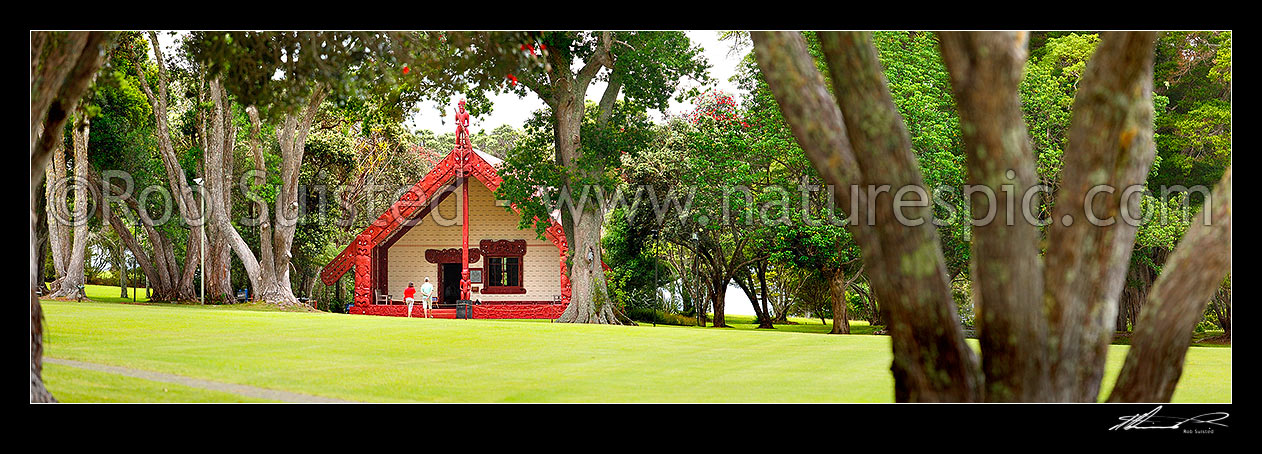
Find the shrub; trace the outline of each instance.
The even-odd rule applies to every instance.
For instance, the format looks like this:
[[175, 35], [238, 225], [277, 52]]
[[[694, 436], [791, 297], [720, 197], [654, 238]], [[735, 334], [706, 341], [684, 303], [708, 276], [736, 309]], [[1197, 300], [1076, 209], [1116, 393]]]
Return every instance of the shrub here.
[[641, 307], [630, 307], [626, 309], [628, 317], [638, 322], [682, 326], [694, 326], [698, 324], [696, 318], [683, 315], [666, 312], [659, 310]]

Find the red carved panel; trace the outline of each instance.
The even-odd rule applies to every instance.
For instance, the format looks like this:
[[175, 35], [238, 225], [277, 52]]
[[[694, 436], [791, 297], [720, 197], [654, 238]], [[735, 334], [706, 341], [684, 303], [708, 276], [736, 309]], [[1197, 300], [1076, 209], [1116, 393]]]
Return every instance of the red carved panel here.
[[521, 286], [484, 286], [480, 291], [481, 294], [522, 294], [526, 293], [526, 289]]
[[567, 304], [483, 304], [472, 306], [472, 317], [476, 319], [554, 319], [559, 318], [566, 308]]
[[[446, 249], [427, 249], [425, 252], [425, 258], [427, 262], [436, 264], [447, 263], [463, 263], [463, 253], [462, 248], [450, 248]], [[474, 263], [478, 262], [482, 254], [478, 248], [471, 248], [469, 251], [469, 262]]]
[[479, 246], [482, 252], [488, 256], [524, 256], [527, 250], [527, 245], [526, 240], [481, 240]]
[[[564, 311], [567, 304], [529, 301], [507, 302], [492, 304], [485, 304], [471, 306], [471, 318], [478, 319], [557, 319]], [[394, 305], [356, 304], [349, 309], [350, 314], [403, 317], [408, 315], [406, 305]], [[428, 312], [431, 318], [454, 319], [456, 315], [456, 309], [432, 309]], [[424, 310], [420, 304], [415, 304], [412, 310], [412, 317], [419, 318], [424, 316]]]

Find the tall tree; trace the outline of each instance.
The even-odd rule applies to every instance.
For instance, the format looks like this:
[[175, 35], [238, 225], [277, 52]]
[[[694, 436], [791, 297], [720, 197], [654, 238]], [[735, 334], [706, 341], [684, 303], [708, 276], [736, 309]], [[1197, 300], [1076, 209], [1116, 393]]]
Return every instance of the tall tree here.
[[[1152, 63], [1154, 32], [1105, 33], [1085, 69], [1075, 102], [1045, 261], [1040, 263], [1030, 226], [974, 226], [975, 252], [996, 259], [973, 264], [982, 294], [984, 368], [978, 369], [955, 324], [941, 316], [951, 304], [938, 279], [924, 279], [926, 270], [940, 267], [937, 241], [929, 235], [908, 235], [909, 228], [881, 215], [891, 201], [876, 198], [876, 218], [871, 228], [880, 239], [875, 245], [862, 241], [863, 229], [855, 229], [865, 260], [882, 259], [888, 280], [871, 273], [874, 289], [889, 312], [890, 332], [894, 339], [896, 398], [901, 401], [1096, 401], [1118, 297], [1136, 230], [1126, 217], [1138, 214], [1138, 199], [1123, 191], [1140, 186], [1152, 162]], [[754, 33], [759, 62], [798, 139], [824, 176], [840, 182], [905, 185], [913, 165], [901, 159], [886, 159], [871, 173], [866, 162], [875, 145], [900, 143], [898, 119], [881, 100], [884, 87], [865, 35], [858, 33], [820, 34], [842, 114], [810, 116], [789, 114], [806, 104], [825, 109], [832, 103], [821, 78], [813, 71], [802, 39], [794, 34]], [[1004, 189], [993, 184], [1031, 185], [1033, 165], [1015, 94], [1024, 55], [1024, 33], [942, 34], [943, 51], [961, 112], [969, 158], [969, 177], [1000, 195]], [[1205, 261], [1173, 263], [1162, 272], [1172, 297], [1170, 306], [1185, 310], [1198, 303], [1201, 309], [1225, 274], [1230, 241], [1219, 229], [1229, 229], [1230, 176], [1218, 185], [1213, 227], [1186, 238], [1179, 250], [1199, 250]], [[1162, 381], [1136, 371], [1137, 378], [1114, 389], [1115, 399], [1126, 400]], [[1179, 360], [1187, 345], [1180, 350], [1177, 342], [1154, 341], [1134, 351], [1155, 352], [1158, 361]], [[847, 175], [835, 165], [854, 152], [861, 174]], [[1014, 290], [1027, 288], [1042, 275], [1042, 298], [1034, 301]], [[1013, 280], [986, 267], [999, 267], [1029, 277]], [[1033, 336], [1035, 345], [1017, 346], [1003, 339]], [[1180, 317], [1153, 316], [1173, 326], [1187, 326]], [[1093, 186], [1124, 188], [1087, 197]], [[825, 145], [838, 142], [850, 131], [850, 147]], [[931, 341], [915, 349], [901, 349], [919, 339]], [[1046, 310], [1047, 320], [1037, 327], [1038, 314]], [[1089, 214], [1115, 222], [1090, 222]], [[893, 134], [876, 126], [893, 123]]]
[[170, 124], [168, 87], [170, 82], [166, 61], [156, 32], [149, 31], [149, 42], [154, 52], [156, 68], [156, 91], [151, 87], [140, 60], [140, 53], [133, 53], [140, 86], [150, 103], [155, 121], [159, 157], [165, 173], [167, 186], [182, 222], [189, 226], [189, 240], [182, 269], [176, 265], [174, 254], [166, 254], [174, 286], [168, 298], [176, 300], [192, 300], [198, 296], [194, 288], [195, 272], [198, 268], [201, 257], [205, 225], [202, 215], [201, 202], [195, 198], [193, 188], [172, 138], [172, 129]]
[[96, 75], [106, 53], [114, 44], [114, 34], [107, 32], [32, 32], [30, 53], [31, 85], [30, 162], [31, 166], [29, 204], [32, 211], [30, 217], [30, 327], [30, 402], [50, 402], [55, 400], [45, 387], [41, 377], [42, 367], [43, 315], [36, 292], [38, 281], [43, 278], [37, 275], [36, 234], [36, 197], [44, 178], [45, 169], [54, 151], [62, 141], [63, 127]]
[[[505, 49], [517, 44], [530, 55], [540, 55], [543, 62], [529, 61], [507, 73], [515, 85], [520, 83], [519, 94], [529, 89], [545, 102], [550, 109], [555, 163], [564, 177], [552, 187], [585, 199], [583, 187], [612, 187], [605, 174], [610, 160], [609, 147], [598, 146], [599, 140], [584, 139], [583, 132], [587, 109], [586, 92], [593, 82], [602, 78], [608, 83], [599, 101], [595, 126], [602, 131], [612, 116], [620, 93], [630, 102], [661, 111], [684, 77], [703, 78], [706, 64], [700, 53], [681, 32], [545, 32], [524, 43], [520, 34], [470, 33], [468, 39], [484, 49]], [[627, 319], [616, 315], [612, 306], [601, 303], [609, 300], [602, 263], [601, 238], [605, 214], [601, 203], [584, 203], [581, 199], [577, 217], [567, 209], [560, 209], [568, 247], [568, 267], [572, 300], [558, 322], [595, 323], [620, 323]], [[526, 208], [527, 218], [545, 219], [552, 210], [536, 203], [534, 208]], [[522, 190], [518, 201], [525, 207], [534, 190]], [[583, 65], [573, 71], [579, 60]]]
[[67, 166], [64, 147], [58, 146], [55, 150], [45, 173], [46, 224], [48, 232], [48, 241], [52, 256], [53, 270], [56, 279], [51, 283], [50, 294], [61, 292], [61, 277], [66, 275], [67, 271], [68, 254], [71, 243], [71, 231], [64, 221], [73, 215], [64, 211], [69, 185], [65, 184], [67, 180]]
[[[70, 221], [73, 233], [70, 245], [62, 242], [63, 251], [58, 251], [63, 257], [65, 267], [56, 285], [60, 289], [51, 296], [55, 298], [81, 298], [85, 296], [83, 289], [85, 282], [85, 254], [88, 238], [88, 207], [90, 203], [87, 192], [88, 146], [90, 130], [90, 121], [87, 117], [89, 112], [81, 106], [76, 113], [72, 132], [74, 177], [69, 183], [73, 186], [74, 200], [72, 219], [59, 218], [58, 222]], [[65, 199], [59, 199], [63, 204]]]

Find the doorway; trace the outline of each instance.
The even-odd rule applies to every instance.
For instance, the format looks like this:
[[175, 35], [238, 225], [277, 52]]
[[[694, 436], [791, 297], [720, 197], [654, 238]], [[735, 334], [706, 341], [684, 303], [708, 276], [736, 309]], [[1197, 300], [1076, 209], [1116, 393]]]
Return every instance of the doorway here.
[[458, 263], [445, 263], [441, 265], [440, 296], [440, 302], [446, 304], [455, 304], [460, 298], [460, 288], [462, 265]]

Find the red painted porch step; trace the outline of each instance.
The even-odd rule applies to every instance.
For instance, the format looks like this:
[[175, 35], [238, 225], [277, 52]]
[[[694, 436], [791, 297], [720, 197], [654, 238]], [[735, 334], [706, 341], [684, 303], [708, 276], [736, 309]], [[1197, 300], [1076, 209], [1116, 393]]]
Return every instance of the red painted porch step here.
[[[428, 312], [430, 318], [445, 319], [456, 319], [457, 309], [430, 309]], [[423, 311], [417, 306], [413, 311], [413, 317], [424, 317]]]

